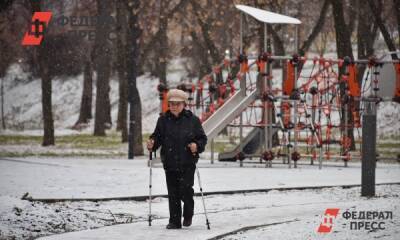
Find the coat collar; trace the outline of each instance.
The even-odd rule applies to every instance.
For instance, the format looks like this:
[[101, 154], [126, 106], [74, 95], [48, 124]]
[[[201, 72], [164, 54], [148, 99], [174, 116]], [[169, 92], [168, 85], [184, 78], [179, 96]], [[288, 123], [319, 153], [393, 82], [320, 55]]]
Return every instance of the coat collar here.
[[177, 116], [176, 116], [169, 111], [171, 110], [169, 110], [165, 113], [167, 117], [174, 119], [179, 119], [183, 117], [188, 117], [192, 116], [192, 112], [190, 110], [184, 109], [183, 109], [181, 113]]

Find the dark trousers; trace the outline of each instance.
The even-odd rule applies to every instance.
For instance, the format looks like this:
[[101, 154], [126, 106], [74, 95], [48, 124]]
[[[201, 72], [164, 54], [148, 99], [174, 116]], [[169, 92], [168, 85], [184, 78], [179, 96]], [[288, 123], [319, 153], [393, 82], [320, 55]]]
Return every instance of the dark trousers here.
[[195, 168], [191, 168], [178, 171], [173, 171], [165, 170], [168, 193], [169, 209], [170, 215], [169, 222], [181, 226], [182, 209], [181, 202], [182, 200], [184, 204], [183, 211], [183, 218], [192, 218], [194, 211], [194, 202], [193, 198], [194, 192], [193, 188], [194, 182], [194, 178]]

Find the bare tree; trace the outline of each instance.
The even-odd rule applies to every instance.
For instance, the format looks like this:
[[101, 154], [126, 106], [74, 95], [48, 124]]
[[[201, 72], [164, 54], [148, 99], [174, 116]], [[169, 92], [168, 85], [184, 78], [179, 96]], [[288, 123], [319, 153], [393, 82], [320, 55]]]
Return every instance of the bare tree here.
[[218, 49], [215, 44], [212, 38], [211, 33], [211, 23], [212, 19], [208, 17], [210, 15], [206, 13], [206, 11], [201, 6], [198, 1], [192, 0], [190, 0], [190, 2], [193, 7], [194, 11], [193, 11], [195, 16], [196, 16], [198, 23], [200, 26], [205, 45], [210, 55], [212, 60], [212, 64], [218, 64], [222, 61], [223, 57], [223, 56]]
[[397, 23], [398, 31], [399, 49], [400, 47], [400, 0], [393, 0], [394, 4], [394, 10], [396, 15]]
[[0, 75], [1, 81], [1, 88], [0, 92], [1, 96], [1, 115], [2, 123], [2, 127], [5, 131], [6, 127], [4, 112], [4, 77]]
[[[371, 22], [368, 20], [373, 19], [372, 13], [369, 9], [368, 5], [364, 4], [362, 0], [358, 0], [358, 17], [357, 22], [358, 20], [357, 33], [357, 55], [358, 59], [365, 59], [372, 56], [374, 53], [374, 44], [377, 34], [378, 27], [375, 22]], [[361, 64], [358, 68], [358, 81], [361, 87], [362, 80], [366, 66]], [[382, 4], [378, 4], [378, 9], [382, 10]]]
[[[396, 51], [396, 48], [394, 42], [391, 37], [386, 27], [385, 26], [384, 20], [382, 19], [381, 14], [382, 11], [379, 11], [379, 9], [374, 0], [368, 0], [367, 2], [370, 9], [373, 14], [375, 21], [379, 28], [382, 34], [389, 51]], [[395, 59], [397, 59], [397, 55], [396, 54], [392, 54], [392, 58]]]
[[310, 34], [299, 49], [299, 53], [302, 55], [304, 55], [310, 47], [318, 35], [322, 30], [324, 26], [326, 17], [329, 7], [329, 2], [328, 0], [324, 0], [323, 4], [320, 11], [318, 19]]
[[168, 35], [167, 37], [168, 21], [169, 21], [167, 12], [170, 0], [160, 0], [159, 25], [160, 36], [158, 40], [159, 49], [158, 50], [158, 54], [156, 54], [157, 68], [157, 72], [160, 83], [163, 83], [166, 87], [167, 83], [167, 69], [168, 47]]
[[[354, 59], [351, 43], [351, 38], [348, 26], [345, 21], [344, 17], [343, 6], [343, 0], [330, 0], [332, 5], [334, 22], [336, 37], [336, 42], [337, 52], [338, 58], [351, 57], [349, 58]], [[350, 107], [348, 107], [347, 115], [349, 116], [346, 123], [344, 118], [345, 114], [345, 108], [341, 109], [341, 126], [347, 125], [354, 124], [352, 117], [352, 112]], [[355, 147], [353, 128], [348, 128], [347, 133], [344, 132], [345, 135], [351, 139], [351, 145], [350, 149], [354, 151]], [[340, 90], [341, 96], [346, 96], [346, 86], [342, 81], [340, 84]], [[340, 79], [344, 72], [344, 66], [339, 69]], [[346, 98], [342, 97], [342, 102], [343, 105], [347, 104]], [[344, 131], [344, 128], [341, 129]]]
[[117, 131], [121, 131], [121, 137], [122, 142], [127, 142], [128, 140], [127, 118], [128, 108], [128, 88], [126, 66], [126, 57], [128, 57], [125, 51], [126, 47], [126, 43], [125, 38], [126, 38], [127, 18], [127, 14], [125, 4], [123, 1], [116, 0], [117, 30], [117, 68], [119, 83], [119, 97], [118, 110], [117, 127]]
[[13, 53], [14, 52], [10, 51], [10, 47], [8, 43], [2, 39], [0, 39], [0, 52], [2, 53], [0, 56], [0, 71], [1, 87], [0, 91], [1, 97], [1, 112], [2, 128], [6, 130], [6, 122], [4, 112], [4, 79], [6, 72], [6, 71], [10, 64], [14, 59], [13, 58]]
[[97, 5], [99, 22], [97, 24], [96, 28], [95, 51], [94, 62], [95, 60], [95, 67], [97, 71], [97, 78], [96, 87], [97, 85], [95, 118], [94, 135], [97, 136], [105, 136], [106, 134], [105, 130], [108, 119], [107, 115], [109, 114], [109, 107], [106, 106], [109, 105], [109, 80], [111, 69], [110, 61], [111, 55], [111, 49], [110, 44], [108, 38], [111, 28], [111, 23], [109, 18], [112, 10], [110, 1], [97, 0]]
[[74, 128], [75, 128], [79, 129], [81, 124], [87, 124], [92, 117], [92, 105], [93, 83], [93, 72], [92, 63], [90, 58], [86, 58], [88, 59], [85, 62], [84, 68], [83, 83], [83, 87], [81, 100], [80, 111], [78, 119], [76, 123], [74, 124]]
[[137, 61], [139, 54], [139, 43], [142, 32], [139, 23], [139, 16], [140, 2], [136, 1], [126, 0], [128, 11], [127, 45], [126, 45], [128, 56], [126, 60], [128, 84], [128, 101], [130, 106], [129, 111], [129, 131], [128, 140], [129, 148], [128, 157], [132, 159], [134, 155], [143, 155], [142, 136], [142, 125], [141, 102], [139, 93], [136, 85], [136, 81], [138, 72], [138, 61]]
[[[42, 101], [42, 105], [43, 125], [44, 133], [42, 141], [43, 146], [55, 145], [54, 130], [54, 125], [52, 109], [52, 82], [49, 70], [48, 54], [46, 46], [46, 37], [43, 41], [37, 48], [33, 49], [33, 55], [35, 59], [39, 66], [39, 71], [41, 79]], [[34, 0], [30, 0], [31, 7], [32, 13], [41, 11], [41, 1]]]

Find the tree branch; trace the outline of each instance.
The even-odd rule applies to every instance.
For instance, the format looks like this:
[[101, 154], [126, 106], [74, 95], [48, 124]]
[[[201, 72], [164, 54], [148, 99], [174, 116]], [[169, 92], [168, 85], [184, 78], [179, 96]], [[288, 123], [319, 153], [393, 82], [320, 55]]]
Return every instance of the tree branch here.
[[324, 25], [327, 12], [329, 8], [329, 1], [327, 0], [325, 0], [321, 9], [319, 17], [311, 33], [308, 37], [303, 43], [300, 49], [299, 48], [299, 53], [302, 55], [304, 55], [307, 50], [308, 52], [308, 50], [315, 39], [321, 31]]
[[[367, 0], [369, 8], [370, 6], [371, 11], [373, 14], [375, 21], [377, 24], [384, 38], [386, 44], [390, 52], [391, 51], [396, 51], [396, 48], [392, 39], [387, 29], [384, 24], [384, 22], [381, 17], [380, 13], [381, 13], [378, 9], [373, 0]], [[392, 54], [392, 59], [397, 59], [397, 56], [394, 54]]]

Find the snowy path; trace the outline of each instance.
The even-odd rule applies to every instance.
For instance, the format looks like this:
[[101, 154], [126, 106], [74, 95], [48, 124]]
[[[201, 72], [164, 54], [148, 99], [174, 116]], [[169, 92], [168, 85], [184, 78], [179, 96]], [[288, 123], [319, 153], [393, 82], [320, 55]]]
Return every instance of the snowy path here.
[[[387, 185], [377, 186], [377, 197], [369, 200], [360, 197], [360, 188], [330, 188], [315, 190], [270, 191], [266, 193], [259, 192], [243, 194], [219, 195], [210, 195], [205, 198], [212, 230], [206, 230], [201, 200], [200, 196], [195, 198], [195, 215], [192, 228], [170, 231], [164, 230], [168, 220], [168, 203], [166, 198], [155, 198], [153, 205], [153, 213], [156, 217], [151, 228], [146, 225], [148, 202], [122, 201], [89, 202], [85, 201], [48, 204], [38, 203], [34, 204], [20, 199], [23, 194], [27, 192], [34, 198], [93, 198], [148, 195], [148, 170], [146, 158], [142, 157], [134, 160], [116, 159], [27, 158], [15, 159], [0, 159], [0, 239], [2, 232], [8, 236], [40, 236], [73, 231], [79, 231], [58, 235], [53, 235], [43, 239], [208, 239], [249, 226], [274, 224], [225, 237], [229, 239], [241, 239], [247, 236], [251, 239], [263, 239], [267, 236], [276, 239], [284, 235], [286, 239], [317, 239], [324, 236], [316, 235], [316, 229], [321, 221], [323, 212], [329, 207], [337, 207], [344, 211], [348, 209], [363, 210], [393, 211], [394, 219], [387, 223], [387, 230], [375, 232], [362, 231], [352, 232], [338, 218], [337, 231], [322, 239], [348, 239], [347, 234], [355, 234], [355, 239], [363, 239], [367, 236], [380, 237], [384, 239], [398, 239], [399, 233], [396, 227], [400, 225], [400, 208], [399, 203], [400, 185]], [[268, 169], [259, 164], [247, 165], [243, 168], [239, 168], [237, 163], [216, 163], [212, 166], [207, 160], [199, 163], [204, 191], [217, 191], [308, 186], [350, 185], [359, 184], [361, 180], [361, 172], [359, 163], [350, 163], [348, 168], [328, 166], [319, 171], [318, 166], [301, 165], [296, 169], [277, 164]], [[400, 166], [396, 164], [378, 164], [376, 175], [377, 183], [400, 182]], [[164, 171], [158, 166], [154, 171], [153, 182], [154, 194], [166, 194]], [[113, 223], [112, 212], [119, 222], [131, 216], [133, 223], [102, 227]], [[194, 190], [198, 191], [198, 186], [196, 181]], [[342, 162], [333, 163], [340, 166]], [[64, 226], [59, 229], [53, 226]]]
[[[247, 226], [274, 224], [262, 228], [262, 230], [251, 230], [240, 235], [233, 235], [234, 239], [242, 239], [248, 235], [250, 239], [282, 239], [282, 235], [286, 239], [350, 239], [363, 239], [367, 238], [396, 239], [400, 234], [398, 227], [400, 223], [400, 209], [399, 196], [400, 186], [381, 186], [377, 187], [378, 198], [368, 199], [359, 197], [360, 188], [355, 188], [343, 190], [338, 188], [321, 191], [310, 190], [283, 192], [274, 191], [266, 194], [237, 194], [229, 196], [216, 195], [207, 197], [206, 202], [210, 212], [209, 217], [211, 224], [211, 230], [206, 230], [204, 217], [201, 213], [201, 198], [196, 198], [196, 206], [193, 226], [179, 230], [166, 230], [165, 226], [168, 222], [167, 199], [159, 199], [154, 204], [155, 214], [163, 219], [153, 220], [153, 224], [150, 228], [145, 220], [135, 223], [118, 225], [96, 229], [69, 233], [41, 238], [49, 240], [60, 239], [64, 240], [75, 239], [173, 239], [208, 239], [234, 231]], [[318, 234], [316, 230], [322, 220], [322, 213], [329, 207], [340, 208], [343, 212], [347, 210], [368, 211], [393, 211], [394, 220], [385, 222], [386, 229], [374, 232], [364, 231], [349, 231], [349, 222], [341, 217], [341, 212], [334, 224], [334, 231], [329, 234]], [[136, 215], [146, 218], [147, 203], [136, 203], [129, 205], [115, 207], [122, 211], [130, 210]], [[271, 227], [275, 231], [268, 231]], [[225, 239], [232, 239], [231, 235]]]
[[[142, 157], [134, 160], [118, 159], [98, 159], [46, 158], [0, 159], [0, 195], [20, 197], [27, 192], [34, 198], [97, 198], [139, 196], [148, 195], [149, 172], [146, 159]], [[350, 163], [348, 168], [340, 167], [325, 167], [320, 171], [317, 166], [302, 165], [297, 168], [288, 169], [286, 165], [275, 165], [271, 168], [265, 168], [260, 164], [247, 165], [243, 168], [239, 168], [237, 163], [216, 163], [212, 165], [204, 159], [199, 165], [203, 188], [207, 192], [250, 189], [280, 188], [284, 187], [345, 185], [360, 184], [361, 180], [361, 171], [359, 163]], [[376, 183], [400, 182], [400, 165], [396, 164], [392, 165], [378, 163], [376, 171]], [[159, 166], [153, 169], [153, 194], [166, 194], [164, 170]], [[339, 161], [336, 165], [343, 165]], [[197, 192], [197, 181], [195, 184]]]

